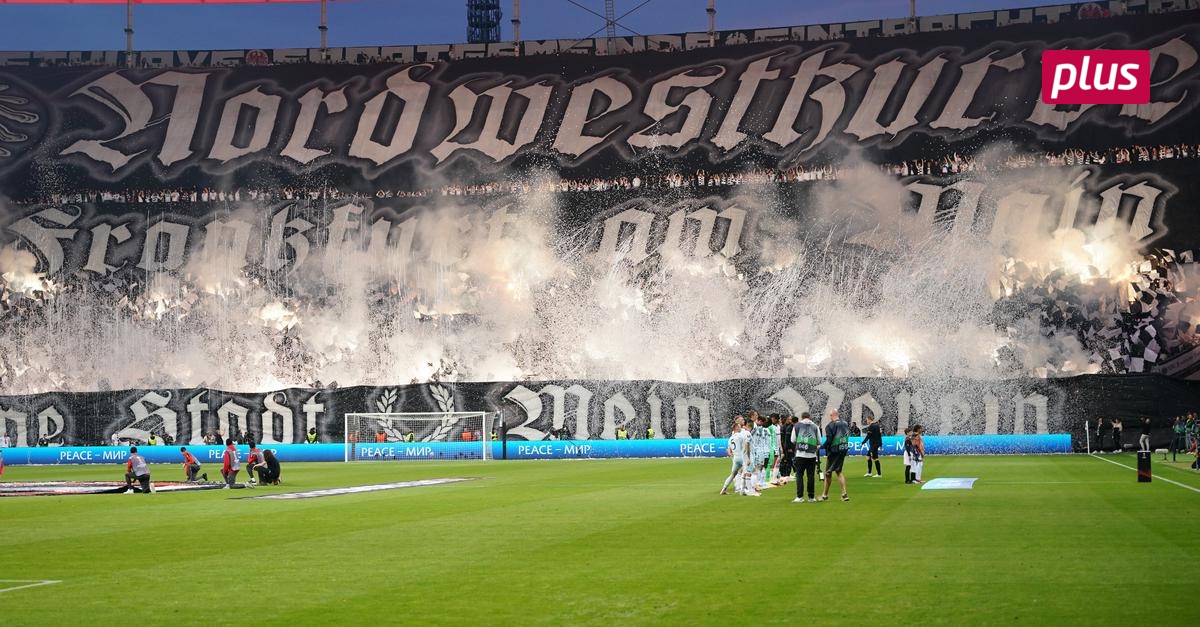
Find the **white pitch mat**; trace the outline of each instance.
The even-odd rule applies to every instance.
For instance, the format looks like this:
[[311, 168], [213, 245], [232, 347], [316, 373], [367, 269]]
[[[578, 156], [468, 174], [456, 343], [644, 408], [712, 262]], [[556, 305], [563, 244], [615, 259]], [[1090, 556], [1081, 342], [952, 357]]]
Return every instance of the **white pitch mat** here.
[[922, 490], [968, 490], [973, 489], [973, 485], [977, 478], [937, 478], [928, 481], [922, 485]]

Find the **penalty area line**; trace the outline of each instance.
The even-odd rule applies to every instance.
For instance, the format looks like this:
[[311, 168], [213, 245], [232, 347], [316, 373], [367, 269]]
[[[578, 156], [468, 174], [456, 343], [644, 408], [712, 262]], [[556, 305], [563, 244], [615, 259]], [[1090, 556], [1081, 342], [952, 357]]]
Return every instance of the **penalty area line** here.
[[[61, 583], [61, 580], [27, 580], [5, 579], [0, 579], [0, 594], [13, 591]], [[2, 584], [8, 584], [9, 583], [24, 583], [25, 585], [6, 587]]]
[[[1189, 490], [1200, 494], [1200, 489], [1192, 486], [1159, 476], [1158, 479]], [[1096, 454], [1090, 454], [1089, 456], [1102, 461], [1125, 468], [1136, 471], [1137, 468], [1095, 455]]]

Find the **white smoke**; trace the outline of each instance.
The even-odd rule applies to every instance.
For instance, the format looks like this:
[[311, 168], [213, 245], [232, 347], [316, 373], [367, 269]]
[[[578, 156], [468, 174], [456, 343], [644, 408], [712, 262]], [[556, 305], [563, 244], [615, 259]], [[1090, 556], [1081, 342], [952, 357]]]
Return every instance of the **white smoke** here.
[[[311, 258], [298, 270], [261, 271], [262, 260], [291, 252], [253, 249], [265, 236], [271, 217], [265, 208], [245, 204], [207, 232], [201, 249], [178, 273], [151, 272], [132, 286], [111, 278], [111, 289], [123, 296], [114, 309], [90, 286], [2, 320], [0, 390], [6, 393], [200, 385], [248, 392], [329, 382], [378, 385], [434, 380], [613, 379], [653, 378], [689, 382], [756, 376], [890, 376], [936, 378], [1070, 375], [1097, 370], [1094, 357], [1072, 334], [1050, 334], [1034, 314], [998, 320], [995, 303], [1021, 289], [1018, 280], [1042, 280], [1059, 270], [1100, 309], [1114, 310], [1125, 297], [1118, 288], [1130, 278], [1138, 246], [1115, 222], [1088, 229], [1044, 229], [1015, 238], [993, 238], [987, 218], [957, 229], [952, 213], [915, 217], [909, 188], [869, 163], [848, 160], [835, 184], [822, 187], [809, 207], [791, 207], [776, 185], [746, 185], [734, 191], [731, 203], [749, 213], [742, 251], [732, 257], [667, 241], [638, 263], [610, 254], [598, 255], [581, 242], [597, 242], [598, 230], [562, 235], [560, 208], [550, 185], [531, 184], [490, 204], [488, 211], [448, 200], [428, 203], [386, 223], [366, 223], [367, 209], [355, 215], [343, 202], [326, 211], [345, 217], [341, 243], [308, 251]], [[28, 251], [0, 248], [0, 277], [9, 293], [53, 290]], [[1029, 176], [975, 175], [996, 198], [1029, 188]], [[1036, 186], [1065, 194], [1078, 173], [1065, 169], [1038, 174]], [[410, 255], [389, 253], [399, 242], [412, 242]], [[664, 217], [678, 207], [646, 207]], [[1046, 225], [1058, 218], [1047, 205]]]

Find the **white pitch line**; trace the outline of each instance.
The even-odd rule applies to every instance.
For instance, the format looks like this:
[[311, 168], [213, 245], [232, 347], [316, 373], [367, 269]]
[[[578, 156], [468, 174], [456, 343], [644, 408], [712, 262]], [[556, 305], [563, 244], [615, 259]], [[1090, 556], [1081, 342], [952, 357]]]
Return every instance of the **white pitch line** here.
[[1121, 481], [988, 481], [986, 485], [1086, 485], [1111, 485], [1125, 483]]
[[[1159, 476], [1157, 479], [1185, 488], [1194, 492], [1200, 493], [1200, 489], [1192, 486]], [[1137, 470], [1135, 467], [1124, 464], [1092, 454], [1090, 456], [1096, 459], [1103, 461], [1132, 470]]]
[[0, 593], [4, 593], [24, 589], [61, 583], [61, 580], [14, 580], [0, 579], [0, 584], [5, 583], [27, 583], [27, 585], [18, 586], [0, 589]]

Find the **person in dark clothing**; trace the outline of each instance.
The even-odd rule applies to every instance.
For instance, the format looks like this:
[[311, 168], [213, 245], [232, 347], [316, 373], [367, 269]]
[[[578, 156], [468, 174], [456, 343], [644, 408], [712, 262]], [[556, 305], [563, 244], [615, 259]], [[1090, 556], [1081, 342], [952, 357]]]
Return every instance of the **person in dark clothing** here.
[[1183, 416], [1177, 416], [1174, 421], [1172, 428], [1172, 440], [1171, 447], [1172, 461], [1176, 461], [1176, 456], [1179, 451], [1186, 451], [1186, 428]]
[[1096, 435], [1097, 439], [1096, 448], [1097, 451], [1104, 451], [1104, 443], [1107, 431], [1108, 424], [1106, 422], [1102, 417], [1098, 417], [1096, 423]]
[[264, 449], [261, 454], [261, 461], [254, 466], [253, 470], [257, 471], [259, 478], [259, 483], [263, 485], [278, 485], [281, 473], [280, 465], [277, 458], [271, 449]]
[[781, 431], [781, 442], [782, 452], [780, 466], [780, 477], [786, 478], [791, 476], [793, 469], [793, 458], [795, 451], [794, 433], [793, 432], [796, 421], [795, 416], [789, 416], [784, 419]]
[[911, 463], [912, 449], [912, 443], [911, 439], [912, 431], [911, 427], [906, 427], [904, 431], [904, 451], [903, 455], [904, 465], [904, 481], [907, 485], [912, 483]]
[[1148, 417], [1143, 417], [1141, 421], [1141, 434], [1139, 438], [1139, 450], [1144, 451], [1150, 451], [1151, 419]]
[[1112, 437], [1115, 452], [1123, 452], [1123, 426], [1122, 421], [1118, 418], [1114, 418], [1112, 421]]
[[843, 468], [844, 461], [849, 447], [849, 431], [847, 425], [839, 419], [839, 414], [836, 410], [830, 413], [830, 421], [825, 428], [825, 448], [827, 452], [827, 459], [825, 471], [824, 488], [820, 501], [828, 500], [828, 493], [832, 482], [833, 474], [837, 473], [842, 492], [841, 498], [844, 502], [850, 500], [846, 490], [845, 475]]
[[[882, 477], [881, 466], [879, 458], [879, 453], [882, 446], [882, 433], [881, 428], [877, 421], [872, 417], [868, 417], [865, 433], [861, 442], [868, 445], [867, 472], [865, 477]], [[874, 465], [874, 474], [872, 474], [872, 462]]]

